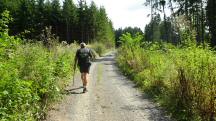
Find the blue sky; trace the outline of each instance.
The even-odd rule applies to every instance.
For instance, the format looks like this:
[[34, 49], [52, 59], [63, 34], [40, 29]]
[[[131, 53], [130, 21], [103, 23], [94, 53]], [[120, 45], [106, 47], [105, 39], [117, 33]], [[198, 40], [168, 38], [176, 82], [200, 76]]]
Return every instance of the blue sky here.
[[[145, 26], [145, 25], [149, 23], [151, 18], [146, 16], [150, 13], [150, 7], [145, 6], [142, 4], [146, 1], [144, 0], [93, 0], [95, 2], [97, 6], [104, 6], [108, 15], [108, 16], [111, 20], [115, 29], [127, 27], [129, 26], [134, 27], [140, 27], [143, 31]], [[88, 4], [89, 3], [92, 1], [92, 0], [86, 0]], [[74, 0], [74, 1], [76, 4], [78, 0]]]

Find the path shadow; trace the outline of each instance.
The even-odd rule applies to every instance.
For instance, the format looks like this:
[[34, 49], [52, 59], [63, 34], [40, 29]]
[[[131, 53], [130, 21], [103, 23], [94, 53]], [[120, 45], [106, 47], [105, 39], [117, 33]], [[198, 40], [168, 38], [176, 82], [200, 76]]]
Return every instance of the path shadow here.
[[93, 62], [99, 62], [110, 61], [114, 61], [114, 56], [112, 55], [105, 55], [107, 56], [102, 56], [102, 58], [95, 59]]
[[83, 92], [81, 91], [76, 91], [82, 89], [84, 87], [81, 86], [79, 87], [65, 90], [64, 91], [63, 95], [64, 94], [68, 95], [73, 94], [83, 94]]
[[114, 59], [109, 57], [106, 57], [102, 58], [96, 59], [92, 62], [99, 62], [110, 61], [114, 61]]
[[67, 91], [72, 91], [76, 90], [81, 89], [84, 87], [82, 86], [79, 87], [70, 89], [64, 90]]
[[69, 92], [68, 95], [73, 94], [83, 94], [83, 92], [78, 92], [72, 91], [74, 92]]
[[117, 62], [112, 62], [110, 63], [105, 63], [103, 64], [108, 66], [111, 65], [115, 65], [116, 63]]

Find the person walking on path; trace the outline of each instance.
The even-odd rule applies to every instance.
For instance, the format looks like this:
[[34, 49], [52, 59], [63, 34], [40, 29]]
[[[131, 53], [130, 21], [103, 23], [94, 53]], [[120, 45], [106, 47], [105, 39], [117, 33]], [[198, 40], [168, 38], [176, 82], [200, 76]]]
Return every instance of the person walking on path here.
[[83, 83], [83, 92], [84, 94], [87, 90], [87, 85], [89, 81], [88, 76], [89, 76], [89, 72], [91, 64], [90, 59], [94, 58], [93, 57], [93, 54], [91, 50], [88, 48], [87, 48], [85, 43], [83, 41], [80, 45], [80, 49], [79, 49], [76, 51], [75, 60], [74, 68], [76, 68], [77, 64], [78, 65], [81, 75], [81, 79]]

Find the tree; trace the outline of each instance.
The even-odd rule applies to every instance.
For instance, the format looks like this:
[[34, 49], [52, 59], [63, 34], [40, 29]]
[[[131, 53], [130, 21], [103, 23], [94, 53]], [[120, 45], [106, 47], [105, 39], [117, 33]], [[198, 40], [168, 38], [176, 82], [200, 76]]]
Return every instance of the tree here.
[[66, 40], [68, 43], [72, 43], [75, 40], [79, 42], [85, 42], [90, 43], [96, 41], [100, 41], [106, 43], [114, 43], [113, 41], [114, 35], [113, 31], [112, 22], [108, 18], [106, 12], [104, 8], [98, 8], [93, 1], [90, 6], [87, 5], [85, 0], [78, 0], [79, 4], [76, 6], [72, 0], [64, 0], [62, 7], [58, 0], [18, 0], [14, 1], [8, 0], [0, 0], [1, 6], [0, 10], [8, 9], [14, 19], [9, 25], [9, 31], [10, 35], [19, 35], [24, 38], [29, 39], [38, 40], [44, 29], [51, 26], [52, 30], [52, 33], [59, 37], [59, 40], [62, 41]]
[[115, 31], [115, 43], [118, 48], [122, 42], [121, 43], [120, 37], [124, 34], [129, 33], [130, 35], [130, 36], [134, 37], [138, 35], [136, 34], [144, 35], [144, 34], [140, 28], [136, 27], [128, 27], [124, 28], [125, 29], [120, 28], [116, 30]]
[[106, 30], [108, 25], [108, 20], [105, 9], [106, 8], [102, 7], [99, 9], [99, 13], [97, 17], [98, 22], [96, 23], [98, 24], [97, 27], [98, 28], [97, 31], [97, 40], [101, 39], [99, 40], [103, 42], [105, 42], [107, 40], [106, 36], [107, 38], [106, 34]]
[[[170, 2], [172, 5], [171, 1], [175, 2], [175, 4], [179, 5], [178, 9], [176, 10], [177, 11], [172, 13], [175, 15], [185, 15], [187, 19], [190, 23], [190, 28], [196, 31], [196, 39], [198, 44], [203, 43], [204, 43], [205, 36], [204, 36], [206, 32], [205, 29], [206, 26], [205, 12], [204, 8], [205, 0], [170, 0]], [[172, 10], [174, 9], [172, 8], [171, 8]]]
[[16, 3], [15, 1], [16, 5], [17, 3], [17, 9], [16, 11], [12, 11], [12, 13], [14, 20], [10, 27], [11, 27], [10, 29], [12, 30], [12, 34], [18, 34], [23, 33], [23, 35], [27, 38], [33, 39], [31, 38], [33, 38], [36, 26], [35, 25], [35, 4], [34, 0], [21, 0]]
[[35, 15], [35, 23], [34, 23], [36, 27], [35, 28], [35, 36], [41, 35], [39, 34], [42, 33], [42, 30], [45, 29], [46, 23], [46, 19], [45, 19], [46, 17], [44, 13], [46, 12], [45, 9], [45, 5], [44, 0], [37, 0], [36, 3], [35, 10], [36, 8], [35, 12], [36, 10]]
[[79, 1], [78, 10], [78, 19], [79, 17], [78, 25], [80, 28], [78, 32], [79, 34], [78, 33], [80, 40], [81, 38], [82, 43], [83, 42], [89, 43], [88, 42], [86, 35], [87, 31], [86, 32], [87, 28], [87, 20], [88, 22], [87, 18], [87, 14], [88, 8], [87, 4], [85, 0], [81, 0]]
[[60, 0], [53, 0], [51, 4], [51, 14], [50, 12], [51, 16], [50, 15], [51, 18], [50, 19], [51, 25], [55, 34], [57, 34], [59, 37], [60, 33], [60, 27], [62, 27], [58, 25], [62, 25], [61, 20], [62, 17], [61, 12], [61, 7], [59, 1]]
[[97, 32], [97, 23], [98, 21], [97, 16], [99, 13], [98, 14], [98, 9], [95, 3], [92, 1], [89, 8], [88, 13], [88, 24], [87, 22], [88, 26], [88, 30], [87, 35], [89, 40], [90, 38], [90, 41], [95, 41], [94, 39], [96, 38]]
[[[65, 38], [65, 40], [70, 43], [72, 42], [72, 38], [74, 39], [76, 38], [72, 36], [76, 36], [73, 33], [77, 25], [76, 26], [77, 22], [77, 11], [76, 7], [73, 2], [72, 0], [65, 0], [63, 4], [63, 12], [62, 10], [63, 14], [62, 12], [63, 17], [64, 21], [63, 19], [64, 27], [63, 27], [66, 32], [64, 30], [64, 33], [66, 33], [66, 40]], [[65, 34], [64, 34], [63, 35], [65, 36]]]
[[0, 0], [0, 13], [4, 13], [3, 12], [6, 8], [7, 3], [6, 2], [8, 1], [4, 0]]
[[145, 39], [148, 41], [160, 41], [160, 28], [159, 27], [161, 20], [159, 13], [158, 15], [154, 17], [152, 21], [145, 27]]
[[[163, 12], [164, 14], [164, 28], [167, 28], [166, 22], [167, 18], [165, 14], [164, 7], [167, 6], [169, 7], [172, 13], [171, 18], [171, 22], [176, 26], [173, 26], [176, 31], [177, 29], [178, 34], [180, 34], [180, 28], [185, 28], [179, 25], [176, 20], [178, 19], [175, 17], [183, 16], [190, 22], [189, 26], [191, 30], [195, 30], [196, 37], [197, 43], [198, 44], [204, 43], [206, 31], [206, 17], [204, 6], [205, 8], [205, 0], [146, 0], [146, 5], [152, 6], [151, 7], [151, 15], [152, 21], [156, 14]], [[168, 32], [167, 33], [165, 29], [164, 35], [168, 35]], [[168, 37], [164, 36], [166, 39], [167, 41], [168, 39]], [[174, 9], [173, 4], [175, 4], [175, 8]], [[152, 27], [153, 30], [153, 24], [151, 27]], [[162, 10], [161, 8], [162, 6]]]
[[207, 3], [207, 19], [210, 32], [211, 36], [211, 41], [210, 39], [211, 46], [215, 46], [216, 44], [216, 6], [215, 8], [216, 4], [216, 1], [214, 0], [208, 0]]

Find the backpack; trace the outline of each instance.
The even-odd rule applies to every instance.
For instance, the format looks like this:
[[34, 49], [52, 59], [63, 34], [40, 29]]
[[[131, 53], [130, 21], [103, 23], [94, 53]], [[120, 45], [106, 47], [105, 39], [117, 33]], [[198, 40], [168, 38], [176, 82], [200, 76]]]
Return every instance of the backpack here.
[[90, 53], [90, 49], [86, 48], [82, 48], [78, 50], [78, 61], [79, 65], [84, 64], [90, 64], [90, 55], [91, 57]]

